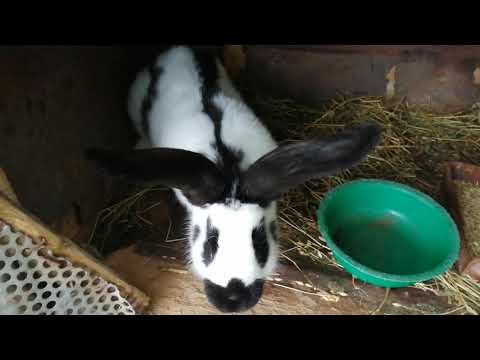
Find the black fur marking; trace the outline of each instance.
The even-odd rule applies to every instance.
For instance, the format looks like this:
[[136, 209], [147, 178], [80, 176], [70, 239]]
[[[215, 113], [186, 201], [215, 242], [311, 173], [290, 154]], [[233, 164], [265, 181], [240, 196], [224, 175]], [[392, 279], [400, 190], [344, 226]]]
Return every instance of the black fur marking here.
[[150, 67], [149, 71], [150, 75], [150, 83], [147, 92], [147, 94], [143, 101], [141, 110], [142, 122], [142, 128], [145, 135], [149, 137], [149, 115], [154, 101], [157, 95], [156, 90], [158, 81], [163, 70], [163, 69], [159, 67], [154, 64]]
[[243, 312], [255, 306], [261, 297], [263, 291], [264, 281], [262, 280], [257, 280], [252, 284], [246, 287], [240, 279], [231, 279], [226, 288], [213, 283], [209, 280], [205, 280], [205, 292], [210, 303], [214, 305], [219, 310], [223, 312]]
[[215, 256], [218, 249], [218, 238], [219, 234], [218, 229], [212, 226], [210, 218], [207, 218], [207, 233], [202, 256], [204, 264], [207, 266], [213, 261]]
[[225, 200], [230, 197], [233, 185], [235, 181], [240, 182], [240, 172], [239, 165], [244, 155], [242, 151], [235, 151], [226, 146], [221, 137], [223, 112], [213, 101], [214, 96], [220, 91], [218, 83], [219, 75], [217, 66], [215, 53], [208, 49], [193, 49], [194, 56], [198, 67], [199, 74], [202, 80], [202, 89], [201, 87], [203, 110], [212, 121], [214, 125], [215, 143], [210, 145], [218, 154], [216, 161], [217, 165], [223, 174], [226, 185], [225, 192], [223, 197]]
[[270, 232], [272, 237], [275, 242], [278, 242], [277, 231], [277, 226], [276, 221], [271, 221], [269, 226]]
[[195, 225], [193, 229], [192, 240], [192, 242], [194, 242], [198, 239], [200, 232], [200, 227], [197, 225]]
[[260, 266], [264, 267], [268, 259], [269, 247], [267, 239], [267, 236], [265, 224], [265, 218], [262, 218], [260, 224], [252, 230], [252, 235], [253, 245], [255, 253], [256, 258]]

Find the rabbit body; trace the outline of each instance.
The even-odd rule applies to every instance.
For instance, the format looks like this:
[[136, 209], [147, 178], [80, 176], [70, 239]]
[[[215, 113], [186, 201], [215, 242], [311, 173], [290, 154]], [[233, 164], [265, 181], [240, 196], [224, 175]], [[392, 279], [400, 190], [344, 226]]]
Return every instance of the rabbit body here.
[[125, 176], [134, 181], [160, 184], [171, 187], [188, 213], [188, 256], [192, 270], [204, 281], [206, 297], [218, 309], [225, 312], [243, 311], [254, 306], [261, 298], [264, 282], [276, 268], [279, 252], [277, 212], [277, 201], [287, 191], [309, 180], [331, 175], [354, 166], [366, 157], [380, 141], [380, 129], [375, 123], [365, 123], [331, 137], [279, 145], [244, 101], [233, 85], [218, 56], [208, 51], [176, 45], [158, 56], [153, 65], [139, 73], [131, 87], [128, 99], [128, 112], [141, 139], [135, 149], [127, 151], [91, 149], [87, 156], [112, 174]]

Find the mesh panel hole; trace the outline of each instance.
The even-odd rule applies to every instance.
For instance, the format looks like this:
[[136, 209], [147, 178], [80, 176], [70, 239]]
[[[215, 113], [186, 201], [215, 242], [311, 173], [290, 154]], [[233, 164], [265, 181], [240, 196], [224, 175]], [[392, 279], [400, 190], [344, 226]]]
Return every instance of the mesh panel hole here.
[[76, 283], [74, 280], [71, 280], [67, 282], [67, 287], [71, 288], [75, 287]]
[[94, 298], [93, 297], [89, 297], [87, 300], [87, 304], [92, 304], [94, 302]]
[[82, 301], [82, 300], [81, 298], [77, 298], [73, 303], [74, 306], [78, 306]]
[[40, 315], [47, 315], [46, 312], [42, 312], [40, 313], [38, 314]]
[[60, 281], [56, 281], [52, 284], [53, 288], [57, 288], [61, 286], [61, 282]]
[[16, 260], [12, 262], [11, 267], [11, 268], [15, 270], [16, 269], [18, 269], [21, 265], [21, 263], [17, 260]]
[[77, 296], [78, 294], [78, 290], [74, 290], [71, 292], [71, 296], [72, 298]]
[[28, 272], [21, 272], [17, 275], [17, 279], [20, 281], [22, 281], [26, 279], [28, 274], [26, 273]]
[[72, 274], [73, 273], [69, 270], [68, 270], [64, 272], [63, 272], [62, 276], [65, 278], [67, 278], [71, 276]]
[[4, 283], [9, 281], [11, 278], [11, 276], [9, 274], [5, 273], [6, 274], [2, 274], [0, 277], [0, 282]]
[[27, 306], [25, 305], [21, 305], [18, 310], [19, 310], [19, 311], [20, 314], [24, 314], [26, 312], [27, 308]]
[[90, 308], [90, 312], [91, 314], [95, 313], [98, 309], [98, 306], [94, 305], [94, 306]]
[[80, 284], [81, 287], [86, 287], [88, 285], [89, 281], [87, 280], [83, 280]]
[[0, 237], [0, 245], [7, 245], [9, 242], [9, 237], [5, 236], [1, 236], [3, 237]]
[[27, 248], [22, 251], [22, 255], [25, 257], [29, 257], [31, 255], [32, 251], [30, 248]]
[[100, 282], [100, 279], [99, 278], [95, 278], [92, 283], [93, 286], [97, 286]]
[[119, 300], [120, 299], [116, 296], [112, 296], [111, 299], [112, 302], [115, 302]]
[[29, 301], [33, 301], [37, 298], [37, 294], [36, 293], [32, 293], [28, 295], [27, 300]]
[[35, 271], [33, 274], [33, 278], [37, 280], [38, 279], [42, 276], [42, 272], [40, 271]]
[[109, 287], [107, 290], [108, 293], [112, 293], [115, 292], [115, 288], [113, 287]]
[[46, 291], [42, 294], [42, 298], [44, 299], [48, 299], [52, 294], [50, 291]]
[[4, 261], [0, 260], [0, 270], [1, 270], [5, 267], [6, 263]]
[[76, 276], [78, 278], [82, 278], [86, 275], [85, 271], [81, 271], [77, 273]]
[[29, 268], [33, 269], [34, 268], [36, 267], [38, 263], [37, 260], [33, 259], [29, 260], [27, 264]]
[[61, 261], [59, 264], [59, 268], [62, 269], [68, 266], [68, 263], [65, 261]]
[[57, 276], [58, 275], [57, 271], [53, 270], [52, 270], [48, 272], [48, 276], [49, 278], [53, 278]]
[[26, 292], [32, 289], [33, 285], [31, 283], [27, 283], [22, 287], [22, 291]]
[[5, 255], [8, 257], [12, 257], [16, 254], [16, 250], [13, 248], [9, 248], [5, 251]]
[[114, 310], [118, 311], [120, 308], [120, 304], [115, 304], [114, 306]]
[[69, 315], [73, 314], [73, 309], [69, 308], [68, 310], [67, 308], [66, 314]]
[[110, 305], [109, 304], [105, 304], [104, 306], [103, 304], [102, 310], [104, 311], [108, 311], [110, 309]]
[[45, 247], [40, 248], [37, 252], [37, 254], [41, 256], [41, 257], [45, 257], [49, 256], [49, 250]]
[[19, 295], [15, 295], [13, 298], [13, 302], [17, 304], [22, 300], [22, 296], [18, 294]]
[[26, 239], [24, 235], [22, 235], [18, 237], [17, 236], [16, 243], [21, 246], [24, 245], [25, 241], [25, 239]]
[[99, 302], [102, 303], [106, 300], [106, 296], [104, 295], [103, 295], [99, 298]]
[[49, 284], [45, 281], [41, 281], [37, 286], [38, 289], [43, 289]]
[[56, 295], [58, 299], [59, 298], [60, 298], [64, 296], [64, 292], [62, 291], [58, 291]]
[[41, 309], [42, 308], [42, 304], [41, 303], [37, 303], [33, 305], [32, 308], [33, 311], [37, 311]]
[[51, 267], [50, 263], [48, 261], [44, 261], [42, 264], [44, 268], [48, 268]]
[[12, 284], [8, 286], [6, 290], [7, 293], [10, 294], [14, 293], [17, 289], [17, 285], [13, 284]]
[[87, 296], [91, 294], [91, 290], [92, 289], [88, 288], [84, 291], [84, 295], [85, 295]]
[[48, 302], [46, 306], [48, 309], [52, 309], [56, 304], [56, 303], [55, 301], [52, 301]]
[[81, 307], [78, 311], [79, 316], [80, 315], [85, 314], [83, 313], [87, 310], [86, 309], [85, 307]]

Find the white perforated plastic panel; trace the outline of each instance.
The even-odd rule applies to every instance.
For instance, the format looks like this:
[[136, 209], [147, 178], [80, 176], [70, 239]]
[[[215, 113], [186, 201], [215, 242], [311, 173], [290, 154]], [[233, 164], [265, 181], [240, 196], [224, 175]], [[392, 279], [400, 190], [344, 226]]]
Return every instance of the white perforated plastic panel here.
[[113, 315], [117, 314], [130, 315], [136, 314], [133, 308], [121, 295], [116, 286], [93, 274], [87, 270], [74, 265], [66, 259], [54, 256], [50, 250], [44, 245], [37, 245], [31, 238], [20, 233], [13, 232], [10, 226], [0, 221], [0, 314], [21, 314], [94, 315]]

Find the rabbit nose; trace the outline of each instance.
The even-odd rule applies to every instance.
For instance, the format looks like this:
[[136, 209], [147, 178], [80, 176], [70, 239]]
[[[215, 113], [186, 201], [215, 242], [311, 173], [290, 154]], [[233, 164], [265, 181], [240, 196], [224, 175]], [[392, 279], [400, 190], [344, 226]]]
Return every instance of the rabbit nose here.
[[240, 279], [232, 279], [225, 288], [205, 279], [205, 291], [209, 302], [222, 312], [243, 312], [253, 307], [259, 300], [262, 294], [264, 281], [262, 280], [256, 280], [252, 285], [246, 286]]
[[239, 298], [240, 297], [239, 294], [232, 294], [228, 295], [228, 300], [233, 301], [237, 301]]

